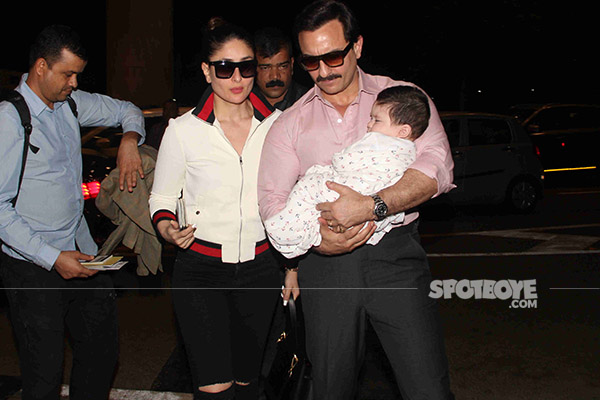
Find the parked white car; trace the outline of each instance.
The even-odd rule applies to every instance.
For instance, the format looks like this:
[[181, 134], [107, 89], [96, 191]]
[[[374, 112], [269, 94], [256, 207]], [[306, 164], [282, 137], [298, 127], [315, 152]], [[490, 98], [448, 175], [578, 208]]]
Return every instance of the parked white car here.
[[529, 136], [515, 118], [496, 114], [457, 112], [445, 112], [440, 115], [450, 142], [454, 164], [454, 183], [458, 186], [447, 195], [455, 204], [500, 204], [504, 202], [516, 212], [531, 212], [536, 206], [543, 194], [543, 170]]

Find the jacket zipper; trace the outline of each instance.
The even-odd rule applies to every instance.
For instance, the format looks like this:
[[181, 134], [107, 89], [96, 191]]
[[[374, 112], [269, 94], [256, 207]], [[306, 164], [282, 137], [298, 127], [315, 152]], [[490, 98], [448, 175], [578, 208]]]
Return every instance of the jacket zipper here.
[[[240, 222], [238, 240], [238, 254], [239, 252], [238, 260], [241, 259], [241, 244], [242, 240], [243, 218], [243, 210], [242, 203], [243, 197], [244, 179], [243, 160], [241, 155], [239, 155], [239, 159], [241, 176], [240, 194], [239, 201], [239, 208]], [[243, 154], [243, 148], [242, 151]]]
[[239, 201], [239, 207], [240, 223], [238, 239], [238, 260], [241, 259], [241, 250], [243, 226], [243, 199], [244, 179], [244, 175], [243, 160], [242, 155], [246, 146], [255, 132], [261, 124], [254, 128], [256, 129], [250, 131], [242, 149], [241, 153], [239, 156], [240, 169], [241, 177], [240, 194]]
[[[239, 202], [239, 208], [240, 222], [238, 240], [238, 262], [241, 258], [241, 248], [242, 238], [243, 220], [242, 205], [243, 197], [244, 179], [243, 160], [242, 155], [238, 154], [240, 167], [241, 179], [240, 191]], [[255, 129], [250, 131], [247, 139], [242, 149], [242, 154], [247, 144], [256, 130], [262, 125], [262, 122], [255, 127]], [[227, 138], [222, 129], [223, 128], [217, 127], [223, 137], [226, 141], [237, 154], [237, 152], [231, 143]]]

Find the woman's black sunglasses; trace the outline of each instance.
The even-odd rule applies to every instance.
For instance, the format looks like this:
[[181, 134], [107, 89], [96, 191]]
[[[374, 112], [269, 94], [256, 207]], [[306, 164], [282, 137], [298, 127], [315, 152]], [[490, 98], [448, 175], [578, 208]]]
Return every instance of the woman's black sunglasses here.
[[223, 60], [219, 61], [212, 61], [207, 64], [215, 67], [215, 74], [217, 78], [222, 79], [227, 79], [231, 78], [234, 73], [236, 68], [238, 68], [242, 77], [245, 78], [250, 78], [256, 75], [257, 60], [248, 60], [239, 62], [235, 62]]
[[338, 67], [344, 65], [344, 59], [352, 47], [354, 43], [350, 42], [343, 50], [339, 50], [330, 52], [322, 55], [316, 56], [302, 56], [300, 59], [300, 63], [306, 71], [313, 71], [318, 69], [320, 64], [321, 59], [328, 67]]

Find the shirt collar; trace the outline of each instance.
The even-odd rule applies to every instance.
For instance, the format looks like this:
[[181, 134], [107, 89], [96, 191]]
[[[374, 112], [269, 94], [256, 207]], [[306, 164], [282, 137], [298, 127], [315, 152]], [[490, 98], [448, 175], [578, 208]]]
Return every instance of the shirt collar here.
[[[210, 85], [203, 94], [198, 104], [192, 113], [203, 121], [213, 124], [215, 120], [214, 109], [214, 93]], [[261, 122], [271, 114], [275, 109], [262, 95], [259, 90], [253, 89], [249, 96], [249, 98], [254, 109], [254, 117]]]
[[[361, 68], [357, 66], [358, 71], [359, 87], [358, 94], [356, 99], [358, 100], [361, 92], [376, 95], [380, 90], [373, 78], [369, 75], [365, 73]], [[312, 89], [312, 93], [307, 96], [304, 101], [303, 104], [309, 103], [316, 98], [320, 98], [323, 102], [324, 100], [321, 89], [315, 84]]]
[[378, 84], [374, 76], [364, 73], [359, 67], [359, 91], [365, 92], [365, 93], [373, 95], [377, 95], [382, 89], [380, 84]]
[[54, 103], [54, 110], [49, 108], [35, 92], [31, 89], [27, 83], [28, 73], [22, 74], [21, 80], [16, 90], [22, 94], [29, 108], [31, 114], [37, 117], [44, 111], [47, 110], [51, 112], [60, 108], [66, 101]]

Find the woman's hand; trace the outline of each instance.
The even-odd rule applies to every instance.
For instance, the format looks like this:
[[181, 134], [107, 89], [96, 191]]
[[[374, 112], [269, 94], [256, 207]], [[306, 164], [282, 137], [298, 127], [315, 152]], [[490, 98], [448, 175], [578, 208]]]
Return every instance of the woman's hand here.
[[180, 230], [177, 222], [172, 220], [163, 220], [157, 223], [157, 229], [161, 235], [166, 241], [175, 245], [183, 249], [187, 249], [193, 243], [194, 239], [194, 232], [196, 229], [196, 225], [189, 226], [182, 230]]
[[296, 300], [300, 294], [299, 286], [298, 281], [298, 272], [291, 270], [286, 270], [286, 272], [284, 284], [284, 288], [282, 289], [283, 305], [286, 306], [288, 301], [289, 301], [290, 295], [293, 295], [293, 299]]

